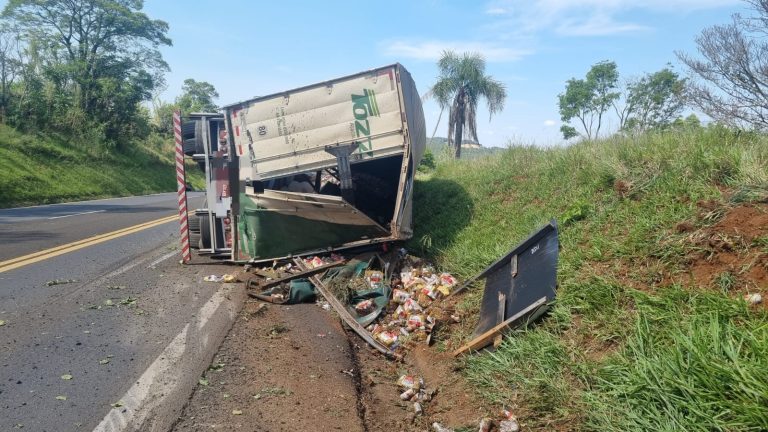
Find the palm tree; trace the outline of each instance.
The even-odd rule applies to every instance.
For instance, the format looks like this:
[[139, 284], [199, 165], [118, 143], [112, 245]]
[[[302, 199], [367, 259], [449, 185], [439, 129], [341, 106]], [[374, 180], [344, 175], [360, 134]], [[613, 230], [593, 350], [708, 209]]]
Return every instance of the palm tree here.
[[426, 97], [434, 97], [443, 109], [449, 107], [449, 121], [448, 138], [449, 146], [453, 145], [455, 158], [459, 158], [461, 153], [461, 144], [465, 135], [469, 138], [478, 141], [476, 120], [477, 106], [480, 99], [485, 97], [490, 116], [502, 110], [506, 96], [505, 86], [500, 82], [485, 74], [485, 60], [480, 53], [465, 53], [460, 56], [452, 51], [444, 51], [438, 63], [440, 75], [438, 80], [428, 93]]

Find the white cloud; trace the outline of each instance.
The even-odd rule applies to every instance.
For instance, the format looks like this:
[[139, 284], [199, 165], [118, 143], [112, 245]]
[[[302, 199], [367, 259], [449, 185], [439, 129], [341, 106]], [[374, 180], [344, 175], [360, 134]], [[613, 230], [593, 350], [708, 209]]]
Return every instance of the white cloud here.
[[499, 7], [488, 7], [490, 8], [486, 9], [485, 13], [491, 15], [502, 15], [507, 13], [508, 12], [505, 8]]
[[670, 12], [689, 11], [724, 7], [742, 3], [742, 0], [495, 0], [486, 5], [486, 12], [495, 11], [493, 15], [500, 18], [491, 27], [501, 31], [512, 28], [515, 34], [527, 34], [552, 29], [558, 34], [568, 36], [600, 36], [647, 31], [651, 27], [629, 20], [621, 20], [621, 16], [633, 11]]
[[488, 62], [506, 62], [518, 60], [527, 55], [532, 54], [530, 50], [507, 47], [494, 42], [454, 41], [437, 40], [421, 41], [395, 40], [382, 43], [384, 54], [397, 57], [405, 57], [426, 60], [435, 60], [439, 59], [443, 51], [450, 50], [458, 52], [477, 52], [482, 54]]
[[585, 21], [567, 20], [557, 27], [557, 33], [569, 36], [603, 36], [624, 33], [633, 33], [643, 31], [651, 30], [650, 27], [632, 23], [615, 22], [609, 15], [602, 14], [596, 14], [590, 17]]
[[545, 126], [548, 127], [552, 127], [556, 125], [558, 123], [554, 120], [548, 119], [543, 122], [544, 127]]

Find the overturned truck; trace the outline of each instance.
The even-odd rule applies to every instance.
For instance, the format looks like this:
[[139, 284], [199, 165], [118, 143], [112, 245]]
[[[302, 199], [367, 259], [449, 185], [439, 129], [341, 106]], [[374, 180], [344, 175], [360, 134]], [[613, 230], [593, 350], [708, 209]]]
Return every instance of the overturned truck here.
[[413, 78], [402, 65], [395, 64], [348, 76], [225, 106], [222, 113], [189, 114], [181, 129], [184, 152], [204, 170], [206, 181], [206, 205], [190, 218], [191, 244], [203, 253], [225, 257], [235, 261], [263, 261], [277, 258], [325, 252], [406, 239], [412, 236], [413, 177], [426, 145], [426, 133], [421, 102]]

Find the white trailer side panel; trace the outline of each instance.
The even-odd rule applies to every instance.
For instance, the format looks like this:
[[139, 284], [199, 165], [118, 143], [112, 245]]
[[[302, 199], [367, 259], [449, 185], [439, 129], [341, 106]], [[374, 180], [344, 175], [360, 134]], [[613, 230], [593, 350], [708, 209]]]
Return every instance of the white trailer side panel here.
[[400, 97], [402, 90], [399, 86], [397, 66], [390, 66], [349, 77], [258, 99], [227, 107], [233, 125], [235, 149], [241, 159], [240, 179], [262, 180], [307, 171], [336, 166], [336, 158], [325, 151], [327, 145], [360, 142], [360, 147], [352, 159], [356, 161], [394, 155], [403, 153], [408, 139], [405, 133], [407, 126]]

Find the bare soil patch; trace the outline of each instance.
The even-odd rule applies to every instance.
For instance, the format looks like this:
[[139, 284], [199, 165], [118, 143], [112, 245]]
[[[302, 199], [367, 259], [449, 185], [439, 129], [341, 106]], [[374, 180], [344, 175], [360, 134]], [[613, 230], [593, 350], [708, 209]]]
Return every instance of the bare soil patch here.
[[[768, 204], [754, 203], [720, 210], [723, 215], [716, 224], [691, 232], [687, 239], [690, 244], [692, 251], [687, 258], [686, 272], [672, 278], [678, 282], [700, 288], [712, 288], [724, 290], [737, 295], [752, 293], [768, 294], [768, 255], [765, 244], [760, 243], [768, 239]], [[707, 206], [707, 212], [717, 212], [718, 208]]]

